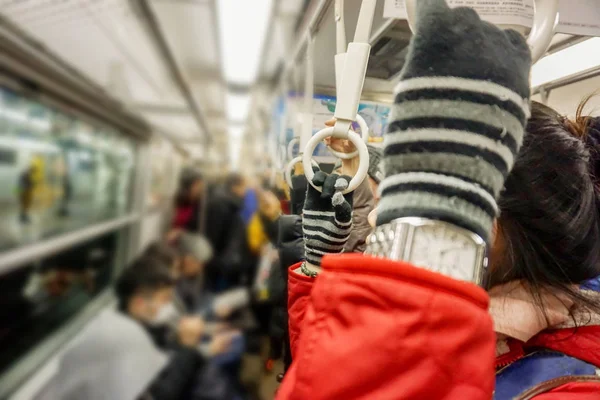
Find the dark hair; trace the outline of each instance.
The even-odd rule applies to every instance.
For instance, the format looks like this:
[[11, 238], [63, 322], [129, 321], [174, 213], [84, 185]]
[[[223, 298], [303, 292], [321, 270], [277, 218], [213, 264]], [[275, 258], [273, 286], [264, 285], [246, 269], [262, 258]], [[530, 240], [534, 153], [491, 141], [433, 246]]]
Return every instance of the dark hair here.
[[170, 267], [179, 259], [179, 255], [176, 249], [169, 245], [165, 243], [161, 242], [155, 242], [148, 247], [145, 252], [143, 258], [152, 258], [161, 262], [169, 267]]
[[588, 135], [596, 135], [600, 140], [600, 135], [591, 131], [591, 118], [582, 116], [583, 103], [578, 109], [575, 121], [570, 121], [550, 108], [533, 101], [531, 117], [526, 127], [527, 133], [513, 170], [509, 176], [499, 200], [500, 214], [498, 222], [498, 238], [505, 243], [498, 260], [492, 259], [493, 267], [490, 271], [490, 286], [514, 280], [524, 280], [531, 291], [539, 307], [543, 308], [542, 291], [549, 291], [556, 295], [566, 296], [577, 304], [582, 305], [592, 310], [600, 310], [600, 307], [573, 286], [600, 275], [600, 222], [598, 182], [594, 179], [598, 168], [597, 145], [588, 140]]
[[167, 266], [157, 260], [145, 257], [137, 259], [127, 270], [125, 270], [116, 283], [115, 290], [118, 299], [119, 309], [125, 311], [132, 297], [144, 291], [153, 292], [174, 285], [174, 281]]
[[225, 182], [225, 189], [226, 187], [227, 191], [232, 191], [233, 187], [238, 186], [244, 183], [244, 179], [242, 175], [235, 173], [231, 173], [226, 177]]
[[190, 202], [190, 191], [195, 182], [203, 180], [203, 177], [198, 170], [188, 168], [182, 171], [179, 180], [179, 184], [176, 196], [176, 205], [179, 206], [188, 205]]

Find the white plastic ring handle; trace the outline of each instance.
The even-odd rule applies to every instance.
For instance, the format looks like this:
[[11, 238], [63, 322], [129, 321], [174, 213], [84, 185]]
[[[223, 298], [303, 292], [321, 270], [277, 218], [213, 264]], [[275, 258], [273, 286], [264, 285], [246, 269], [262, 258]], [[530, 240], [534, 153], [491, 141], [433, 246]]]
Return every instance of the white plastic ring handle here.
[[[351, 180], [347, 189], [342, 192], [345, 194], [354, 191], [363, 181], [367, 175], [369, 164], [369, 156], [366, 144], [360, 136], [354, 132], [350, 131], [347, 137], [356, 147], [359, 155], [359, 166], [355, 175]], [[312, 155], [319, 143], [326, 138], [333, 135], [334, 129], [333, 127], [327, 127], [315, 134], [308, 142], [302, 156], [302, 160], [304, 168], [304, 172], [309, 184], [313, 186], [316, 190], [321, 191], [321, 189], [313, 184], [314, 173], [311, 167]]]
[[[356, 116], [356, 120], [360, 128], [363, 141], [366, 143], [368, 142], [369, 134], [369, 129], [367, 124], [363, 117], [358, 114]], [[328, 150], [336, 157], [342, 159], [352, 159], [358, 155], [358, 150], [351, 153], [347, 153], [339, 152], [335, 150], [329, 146], [327, 146]]]
[[300, 138], [298, 137], [293, 137], [288, 144], [287, 149], [287, 155], [290, 160], [294, 158], [293, 155], [293, 150], [294, 146], [300, 142]]
[[[293, 188], [292, 179], [291, 173], [293, 168], [298, 162], [302, 162], [303, 160], [302, 155], [300, 155], [294, 158], [288, 163], [284, 172], [286, 181], [290, 189], [292, 189]], [[317, 162], [313, 160], [311, 160], [313, 166], [319, 168], [319, 166]]]
[[[558, 6], [559, 0], [534, 0], [534, 17], [532, 29], [527, 39], [527, 42], [531, 50], [533, 64], [544, 56], [553, 37], [555, 27], [558, 20]], [[407, 15], [407, 20], [412, 31], [414, 30], [416, 15], [417, 0], [405, 0], [405, 7]]]

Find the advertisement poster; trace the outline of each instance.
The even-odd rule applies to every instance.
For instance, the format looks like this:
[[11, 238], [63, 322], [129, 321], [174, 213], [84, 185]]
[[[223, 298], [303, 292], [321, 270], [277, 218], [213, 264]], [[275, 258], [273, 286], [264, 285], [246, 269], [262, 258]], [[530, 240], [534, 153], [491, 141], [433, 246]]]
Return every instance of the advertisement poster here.
[[[376, 145], [381, 144], [383, 140], [383, 136], [389, 119], [390, 109], [390, 105], [364, 101], [359, 104], [358, 114], [364, 118], [369, 128], [369, 143]], [[313, 135], [325, 127], [325, 122], [333, 118], [336, 104], [336, 98], [332, 96], [316, 95], [313, 102]], [[289, 115], [286, 122], [285, 143], [286, 147], [290, 140], [298, 135], [299, 124], [294, 121], [293, 115]], [[316, 160], [320, 162], [333, 162], [338, 161], [333, 157], [324, 144], [320, 144], [315, 151], [314, 155]], [[282, 117], [285, 106], [282, 101], [279, 101], [277, 109], [278, 118], [273, 121], [272, 128], [276, 137], [280, 137], [281, 130]], [[299, 96], [290, 95], [287, 104], [291, 111], [298, 113], [300, 109], [303, 99]], [[360, 136], [362, 133], [357, 123], [353, 123], [353, 128]], [[293, 155], [298, 155], [298, 146], [294, 147]]]
[[[483, 19], [495, 24], [516, 25], [528, 27], [532, 26], [534, 10], [534, 0], [447, 0], [449, 6], [454, 7], [465, 6], [474, 8]], [[556, 33], [590, 36], [600, 36], [600, 8], [597, 0], [559, 0], [559, 22], [556, 28]], [[384, 7], [384, 18], [406, 19], [405, 0], [385, 0]]]

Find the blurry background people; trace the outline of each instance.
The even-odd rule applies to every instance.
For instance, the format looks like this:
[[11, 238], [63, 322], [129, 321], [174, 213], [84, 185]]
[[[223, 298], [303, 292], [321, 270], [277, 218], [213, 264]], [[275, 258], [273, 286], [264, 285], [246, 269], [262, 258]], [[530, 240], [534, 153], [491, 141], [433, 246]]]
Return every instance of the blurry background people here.
[[219, 292], [243, 284], [248, 284], [253, 276], [253, 272], [256, 262], [249, 252], [246, 237], [246, 229], [241, 215], [241, 211], [247, 186], [244, 177], [238, 174], [230, 174], [226, 179], [224, 185], [214, 190], [208, 198], [205, 212], [206, 218], [206, 230], [205, 234], [214, 252], [213, 257], [206, 265], [206, 272], [205, 287], [212, 292]]
[[176, 283], [177, 293], [180, 298], [189, 312], [197, 312], [201, 304], [202, 293], [203, 289], [204, 269], [205, 265], [212, 257], [212, 250], [209, 244], [205, 238], [199, 235], [183, 232], [177, 240], [177, 248], [179, 252], [179, 274]]
[[176, 195], [175, 206], [175, 215], [172, 227], [187, 230], [193, 232], [201, 233], [203, 220], [202, 210], [206, 200], [203, 195], [205, 188], [205, 183], [201, 174], [197, 171], [193, 169], [185, 169], [181, 174], [178, 191]]
[[[141, 324], [146, 330], [158, 348], [169, 351], [170, 355], [169, 361], [151, 385], [148, 391], [153, 399], [234, 399], [236, 395], [231, 389], [231, 385], [223, 375], [213, 368], [206, 369], [207, 358], [228, 351], [230, 336], [215, 336], [205, 348], [205, 356], [201, 355], [198, 348], [204, 332], [204, 323], [201, 318], [192, 316], [180, 318], [175, 329], [175, 339], [170, 336], [170, 327], [162, 324], [160, 319], [161, 311], [171, 303], [174, 290], [174, 282], [167, 266], [156, 260], [142, 258], [122, 274], [116, 286], [119, 308], [122, 312]], [[211, 375], [209, 380], [204, 376], [207, 372]]]
[[171, 272], [174, 279], [176, 279], [180, 276], [181, 262], [180, 255], [176, 249], [167, 243], [161, 242], [160, 241], [151, 244], [146, 250], [144, 254], [145, 257], [152, 258], [157, 260], [168, 266]]
[[32, 206], [34, 195], [34, 167], [30, 166], [20, 175], [18, 184], [19, 192], [20, 220], [20, 221], [25, 224], [30, 222], [30, 211]]
[[69, 205], [72, 195], [72, 187], [70, 177], [68, 170], [66, 170], [61, 178], [62, 182], [61, 181], [62, 191], [62, 197], [60, 201], [59, 210], [58, 212], [59, 216], [66, 217], [69, 215]]
[[[104, 310], [87, 326], [68, 350], [60, 356], [54, 377], [35, 395], [34, 400], [76, 400], [137, 399], [152, 385], [150, 393], [154, 399], [173, 399], [168, 394], [151, 384], [168, 363], [168, 355], [158, 349], [143, 328], [132, 319], [113, 309], [109, 308]], [[166, 386], [162, 389], [176, 389], [176, 385]], [[172, 394], [178, 395], [179, 391]]]
[[245, 192], [243, 200], [243, 204], [241, 212], [242, 219], [246, 225], [249, 224], [251, 217], [256, 213], [258, 209], [259, 195], [260, 188], [257, 183], [255, 179], [247, 179], [247, 188]]

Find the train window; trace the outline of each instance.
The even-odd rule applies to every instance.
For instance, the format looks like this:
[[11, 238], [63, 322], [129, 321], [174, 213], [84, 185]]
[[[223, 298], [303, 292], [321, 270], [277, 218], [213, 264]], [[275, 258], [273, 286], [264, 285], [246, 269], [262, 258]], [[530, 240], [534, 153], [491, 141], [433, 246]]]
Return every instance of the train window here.
[[40, 342], [66, 323], [99, 293], [109, 285], [116, 259], [118, 241], [125, 232], [121, 231], [97, 238], [22, 268], [0, 275], [0, 361], [0, 374], [4, 373], [8, 368]]
[[0, 165], [6, 165], [10, 166], [15, 164], [17, 159], [17, 152], [13, 149], [0, 147]]
[[150, 189], [146, 202], [146, 206], [150, 208], [158, 206], [162, 204], [173, 196], [176, 189], [181, 161], [172, 145], [168, 142], [164, 140], [154, 140], [150, 147], [150, 155], [152, 162], [150, 166], [151, 170], [150, 179]]
[[123, 215], [129, 211], [135, 153], [135, 141], [105, 127], [95, 125], [74, 116], [27, 98], [15, 92], [0, 87], [0, 164], [0, 250], [4, 250]]

